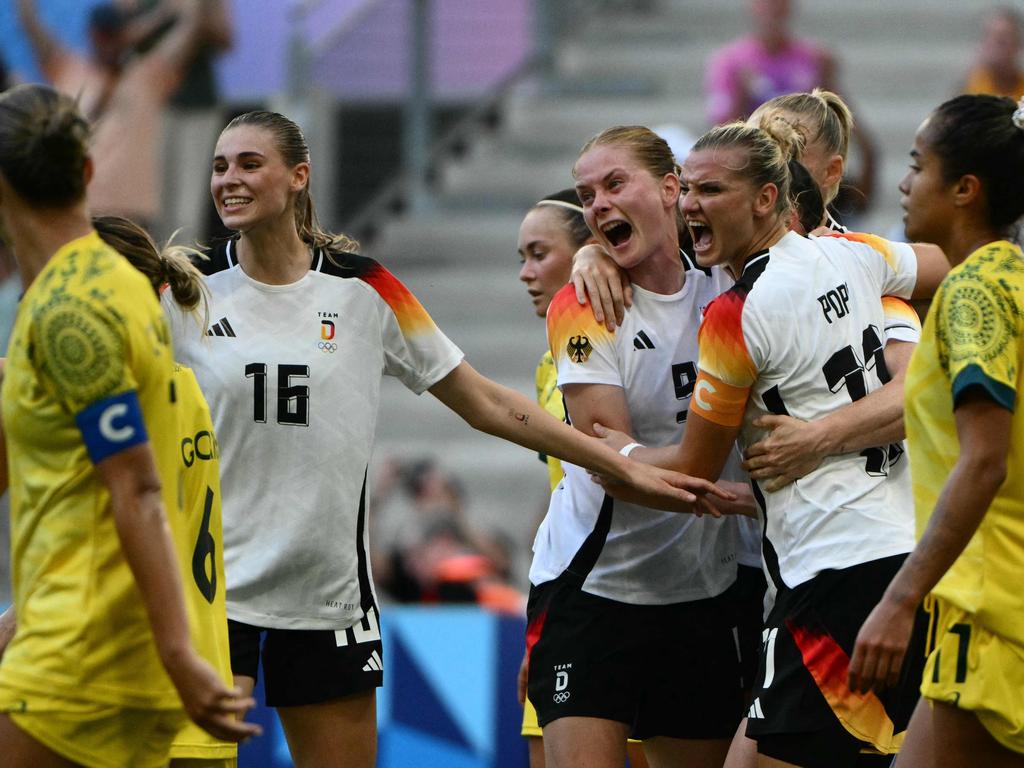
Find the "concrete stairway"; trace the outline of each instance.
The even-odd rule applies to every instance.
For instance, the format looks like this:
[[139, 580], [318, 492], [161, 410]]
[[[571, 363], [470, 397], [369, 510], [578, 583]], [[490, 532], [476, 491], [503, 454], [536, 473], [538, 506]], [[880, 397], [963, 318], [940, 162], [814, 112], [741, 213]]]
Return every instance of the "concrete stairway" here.
[[[432, 211], [396, 219], [367, 251], [388, 265], [408, 284], [478, 370], [532, 397], [532, 371], [545, 343], [543, 323], [535, 316], [517, 279], [515, 245], [519, 220], [529, 205], [544, 194], [572, 184], [570, 168], [583, 141], [612, 124], [682, 125], [695, 136], [705, 129], [703, 71], [709, 52], [746, 30], [746, 0], [655, 0], [648, 14], [603, 11], [592, 18], [581, 18], [558, 49], [555, 75], [549, 80], [522, 83], [504, 102], [504, 122], [495, 133], [479, 136], [466, 156], [442, 169]], [[979, 13], [991, 3], [981, 0], [940, 3], [935, 0], [804, 0], [797, 5], [797, 31], [830, 46], [840, 63], [840, 81], [858, 116], [875, 136], [883, 156], [874, 208], [862, 223], [862, 228], [887, 234], [899, 224], [897, 181], [902, 177], [915, 128], [930, 109], [952, 94], [971, 57]], [[522, 544], [520, 561], [525, 572], [532, 529], [545, 502], [545, 473], [533, 453], [472, 431], [430, 397], [416, 398], [389, 380], [383, 389], [377, 455], [434, 455], [466, 485], [469, 513], [482, 524], [500, 528]]]

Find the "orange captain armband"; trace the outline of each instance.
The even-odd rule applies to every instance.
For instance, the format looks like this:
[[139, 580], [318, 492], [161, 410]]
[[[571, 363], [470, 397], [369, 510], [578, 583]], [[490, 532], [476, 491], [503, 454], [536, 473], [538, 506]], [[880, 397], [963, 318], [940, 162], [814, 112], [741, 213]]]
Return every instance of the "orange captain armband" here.
[[751, 388], [731, 385], [701, 370], [698, 375], [689, 408], [705, 419], [721, 426], [733, 428], [741, 426]]

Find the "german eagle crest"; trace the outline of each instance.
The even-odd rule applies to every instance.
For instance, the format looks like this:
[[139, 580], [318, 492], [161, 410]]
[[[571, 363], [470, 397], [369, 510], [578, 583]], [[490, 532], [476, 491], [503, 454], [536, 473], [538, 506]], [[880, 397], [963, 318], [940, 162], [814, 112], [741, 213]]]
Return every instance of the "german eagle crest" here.
[[588, 337], [584, 335], [570, 336], [566, 349], [569, 356], [572, 361], [578, 364], [585, 363], [593, 350], [591, 343]]

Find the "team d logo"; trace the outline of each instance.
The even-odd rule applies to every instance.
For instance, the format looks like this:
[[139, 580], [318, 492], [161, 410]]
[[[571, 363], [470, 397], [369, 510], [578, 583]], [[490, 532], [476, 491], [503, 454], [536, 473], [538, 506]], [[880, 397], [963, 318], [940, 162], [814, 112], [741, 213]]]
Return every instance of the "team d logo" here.
[[571, 669], [571, 664], [560, 664], [555, 666], [555, 692], [553, 696], [553, 702], [560, 704], [569, 700], [571, 694], [568, 689], [569, 683], [569, 677], [568, 670]]
[[337, 343], [332, 341], [335, 336], [336, 329], [334, 321], [323, 319], [321, 322], [321, 329], [320, 333], [321, 337], [317, 344], [318, 349], [322, 352], [332, 354], [337, 351]]

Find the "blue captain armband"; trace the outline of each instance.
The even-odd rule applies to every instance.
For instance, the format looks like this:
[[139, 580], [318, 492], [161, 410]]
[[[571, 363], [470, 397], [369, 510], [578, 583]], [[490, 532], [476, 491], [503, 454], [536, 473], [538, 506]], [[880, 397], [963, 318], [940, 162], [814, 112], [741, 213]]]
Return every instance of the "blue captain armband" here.
[[148, 438], [137, 394], [133, 389], [93, 403], [78, 414], [76, 420], [91, 460], [94, 465], [119, 452], [139, 444], [147, 442]]

